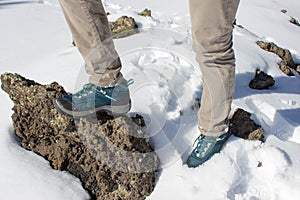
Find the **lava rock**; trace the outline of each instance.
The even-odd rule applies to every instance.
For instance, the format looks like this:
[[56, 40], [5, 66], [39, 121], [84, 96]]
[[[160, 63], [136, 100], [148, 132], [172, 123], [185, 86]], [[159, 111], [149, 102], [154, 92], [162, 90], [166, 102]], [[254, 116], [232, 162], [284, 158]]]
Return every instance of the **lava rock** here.
[[261, 47], [263, 49], [267, 51], [276, 54], [283, 60], [279, 63], [278, 64], [282, 72], [289, 76], [294, 76], [293, 71], [292, 69], [296, 70], [297, 64], [294, 63], [292, 56], [289, 50], [288, 49], [284, 49], [278, 46], [272, 42], [256, 41], [257, 45]]
[[151, 14], [151, 10], [146, 8], [146, 9], [139, 13], [139, 15], [146, 17], [151, 17], [152, 15]]
[[20, 145], [26, 149], [32, 151], [48, 160], [54, 169], [67, 171], [80, 179], [82, 185], [89, 193], [92, 200], [113, 200], [120, 199], [141, 200], [150, 195], [154, 188], [156, 177], [156, 172], [159, 166], [159, 160], [145, 139], [145, 124], [142, 117], [138, 115], [132, 118], [125, 116], [113, 117], [104, 113], [98, 113], [96, 117], [82, 118], [76, 121], [72, 118], [61, 114], [56, 111], [53, 105], [53, 100], [66, 93], [62, 86], [55, 82], [47, 85], [43, 85], [27, 79], [17, 74], [6, 73], [1, 75], [2, 89], [7, 93], [14, 103], [12, 119], [15, 133], [20, 140]]
[[249, 87], [253, 89], [257, 89], [261, 90], [263, 89], [267, 89], [275, 84], [275, 82], [272, 76], [269, 75], [260, 70], [256, 70], [255, 78], [249, 83]]
[[109, 22], [113, 38], [114, 39], [126, 37], [134, 34], [138, 33], [138, 27], [134, 19], [135, 18], [124, 16], [123, 16], [119, 18], [114, 22]]
[[264, 130], [251, 119], [251, 114], [244, 110], [239, 108], [239, 109], [236, 110], [233, 116], [230, 121], [230, 132], [237, 137], [239, 137], [248, 140], [259, 140], [263, 142], [264, 140], [264, 134], [263, 136]]

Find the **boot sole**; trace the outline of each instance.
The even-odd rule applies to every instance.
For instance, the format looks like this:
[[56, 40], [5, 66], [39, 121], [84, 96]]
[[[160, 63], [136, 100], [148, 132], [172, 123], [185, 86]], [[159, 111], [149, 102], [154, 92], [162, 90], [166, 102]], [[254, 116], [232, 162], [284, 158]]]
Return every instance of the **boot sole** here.
[[67, 115], [74, 118], [74, 119], [78, 118], [85, 117], [92, 115], [99, 112], [105, 112], [112, 115], [121, 115], [126, 113], [130, 111], [131, 107], [131, 99], [128, 104], [124, 105], [116, 106], [118, 105], [111, 105], [103, 106], [88, 110], [84, 111], [76, 111], [65, 109], [64, 107], [57, 103], [56, 99], [54, 102], [54, 106], [57, 111], [62, 114]]

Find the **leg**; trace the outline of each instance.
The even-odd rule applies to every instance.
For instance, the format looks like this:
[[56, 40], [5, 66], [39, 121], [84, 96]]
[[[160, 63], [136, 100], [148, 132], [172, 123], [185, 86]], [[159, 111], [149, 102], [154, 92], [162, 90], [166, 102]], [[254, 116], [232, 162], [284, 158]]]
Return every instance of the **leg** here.
[[222, 135], [227, 127], [227, 121], [231, 106], [233, 96], [235, 80], [235, 59], [232, 47], [232, 37], [233, 23], [237, 9], [239, 4], [239, 0], [190, 0], [190, 7], [192, 27], [193, 39], [194, 43], [193, 46], [197, 56], [197, 60], [201, 69], [203, 81], [203, 92], [201, 102], [201, 107], [199, 113], [199, 127], [202, 134], [216, 137]]
[[74, 94], [65, 94], [58, 98], [54, 103], [54, 105], [59, 112], [78, 118], [93, 114], [96, 112], [105, 111], [121, 114], [129, 111], [131, 106], [128, 85], [120, 72], [121, 68], [121, 63], [114, 46], [106, 14], [102, 4], [100, 0], [59, 0], [67, 22], [71, 30], [75, 42], [86, 63], [86, 70], [89, 75], [89, 83], [84, 86], [81, 90]]
[[202, 164], [211, 158], [216, 153], [220, 152], [228, 137], [226, 132], [228, 115], [230, 111], [233, 96], [235, 80], [235, 59], [232, 47], [232, 39], [233, 23], [237, 9], [239, 4], [239, 0], [190, 0], [190, 7], [192, 27], [193, 37], [193, 47], [197, 55], [197, 60], [201, 68], [203, 85], [203, 90], [199, 115], [199, 128], [202, 134], [197, 139], [196, 145], [188, 159], [187, 163], [189, 167], [196, 167]]
[[113, 86], [123, 78], [120, 72], [121, 68], [121, 63], [118, 55], [115, 49], [111, 34], [111, 33], [107, 18], [106, 13], [100, 0], [59, 0], [67, 22], [70, 28], [75, 42], [86, 63], [86, 70], [89, 76], [90, 83], [100, 86]]

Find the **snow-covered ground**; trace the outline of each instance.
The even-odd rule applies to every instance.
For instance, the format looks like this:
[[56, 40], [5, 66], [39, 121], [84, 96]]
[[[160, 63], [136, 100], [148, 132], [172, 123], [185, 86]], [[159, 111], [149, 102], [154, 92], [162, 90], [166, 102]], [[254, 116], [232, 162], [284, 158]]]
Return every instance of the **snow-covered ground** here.
[[[139, 34], [122, 39], [115, 40], [117, 49], [123, 62], [123, 73], [128, 78], [133, 78], [136, 82], [130, 87], [133, 106], [131, 113], [142, 113], [148, 124], [147, 132], [151, 137], [150, 141], [162, 160], [162, 171], [154, 191], [147, 199], [152, 200], [172, 199], [177, 200], [187, 199], [222, 200], [226, 199], [247, 200], [281, 200], [285, 199], [300, 200], [300, 76], [287, 77], [277, 67], [278, 57], [262, 50], [254, 42], [258, 40], [271, 41], [291, 51], [295, 61], [300, 62], [300, 27], [289, 23], [290, 16], [300, 20], [300, 2], [296, 0], [241, 0], [236, 22], [245, 28], [234, 28], [234, 47], [237, 59], [237, 80], [233, 110], [238, 107], [242, 108], [253, 114], [253, 119], [265, 129], [266, 140], [264, 144], [257, 141], [246, 141], [232, 136], [223, 151], [205, 164], [195, 169], [189, 169], [184, 163], [190, 146], [198, 134], [196, 110], [191, 109], [195, 98], [201, 95], [201, 74], [194, 59], [194, 54], [191, 47], [188, 1], [178, 0], [167, 1], [157, 0], [103, 0], [106, 10], [111, 13], [108, 20], [114, 20], [124, 14], [135, 18], [141, 30]], [[85, 79], [82, 59], [76, 48], [71, 45], [72, 38], [66, 24], [57, 0], [40, 1], [8, 0], [0, 3], [0, 72], [15, 72], [41, 83], [59, 82], [69, 91], [74, 91]], [[82, 200], [90, 198], [83, 189], [78, 179], [65, 172], [53, 171], [47, 161], [31, 152], [26, 151], [19, 146], [13, 133], [11, 117], [12, 102], [2, 90], [0, 94], [1, 102], [0, 111], [1, 115], [0, 132], [0, 198], [15, 200], [25, 199], [38, 200], [63, 200], [67, 199]], [[253, 78], [256, 67], [275, 77], [276, 85], [268, 90], [259, 91], [250, 89], [247, 84]], [[145, 8], [152, 9], [152, 17], [145, 18], [137, 14]], [[286, 9], [288, 13], [282, 14], [281, 9]]]

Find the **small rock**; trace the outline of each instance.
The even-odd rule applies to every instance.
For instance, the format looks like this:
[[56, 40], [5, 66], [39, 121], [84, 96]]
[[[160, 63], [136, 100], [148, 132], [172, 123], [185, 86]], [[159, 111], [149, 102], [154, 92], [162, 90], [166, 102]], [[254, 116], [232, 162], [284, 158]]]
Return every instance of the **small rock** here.
[[109, 24], [111, 29], [112, 35], [114, 39], [126, 37], [134, 34], [138, 33], [138, 27], [134, 19], [135, 18], [124, 16], [123, 16], [119, 18], [114, 22], [109, 22]]
[[146, 8], [146, 9], [139, 13], [139, 15], [146, 17], [151, 17], [151, 10], [150, 10]]
[[268, 75], [262, 71], [260, 70], [256, 70], [255, 78], [249, 83], [249, 87], [253, 89], [257, 89], [261, 90], [263, 89], [267, 89], [275, 84], [275, 82], [272, 76]]
[[282, 60], [278, 65], [279, 65], [280, 70], [284, 73], [289, 76], [294, 76], [293, 70], [292, 69], [288, 64], [286, 60]]
[[291, 16], [290, 23], [291, 23], [295, 25], [300, 26], [300, 25], [299, 21], [292, 17]]
[[260, 127], [262, 126], [257, 125], [250, 117], [251, 117], [251, 114], [240, 108], [236, 110], [233, 116], [230, 120], [230, 132], [236, 136], [247, 140], [259, 140], [263, 142], [264, 142], [264, 134], [263, 136], [264, 130]]
[[259, 161], [257, 165], [257, 167], [262, 167], [263, 165], [261, 161]]
[[278, 46], [272, 42], [256, 41], [257, 45], [259, 46], [263, 49], [267, 51], [275, 54], [279, 56], [282, 60], [278, 65], [282, 72], [289, 76], [294, 76], [292, 69], [296, 70], [296, 65], [293, 60], [292, 56], [289, 50], [288, 49], [284, 49]]
[[285, 14], [287, 13], [287, 10], [286, 9], [282, 9], [281, 12]]

